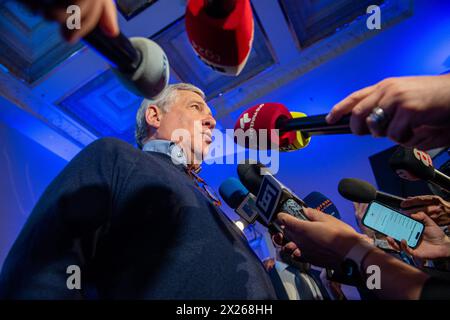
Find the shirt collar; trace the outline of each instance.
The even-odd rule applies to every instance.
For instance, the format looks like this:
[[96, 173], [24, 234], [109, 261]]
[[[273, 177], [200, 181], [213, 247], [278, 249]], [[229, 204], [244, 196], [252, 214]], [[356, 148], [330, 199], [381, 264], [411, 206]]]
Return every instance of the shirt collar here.
[[172, 158], [173, 164], [180, 164], [187, 168], [187, 159], [185, 154], [183, 150], [180, 146], [173, 142], [167, 140], [153, 139], [145, 143], [142, 149], [144, 151], [157, 152], [165, 154]]
[[289, 265], [281, 261], [277, 260], [276, 259], [275, 266], [278, 271], [283, 271], [289, 267]]

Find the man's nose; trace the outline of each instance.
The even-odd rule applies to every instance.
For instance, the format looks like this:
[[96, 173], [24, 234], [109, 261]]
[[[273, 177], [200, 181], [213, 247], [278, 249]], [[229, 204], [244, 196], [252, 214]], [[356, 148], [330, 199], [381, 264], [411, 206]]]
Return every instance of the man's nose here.
[[213, 130], [215, 128], [216, 124], [216, 120], [211, 116], [207, 117], [209, 118], [204, 119], [202, 124], [207, 127], [211, 130]]

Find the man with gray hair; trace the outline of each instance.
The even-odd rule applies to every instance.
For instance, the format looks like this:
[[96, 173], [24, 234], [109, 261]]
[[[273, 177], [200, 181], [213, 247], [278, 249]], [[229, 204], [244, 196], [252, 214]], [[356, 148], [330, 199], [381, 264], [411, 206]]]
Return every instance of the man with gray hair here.
[[209, 146], [212, 141], [212, 132], [216, 123], [213, 117], [210, 109], [204, 101], [205, 96], [202, 90], [190, 84], [180, 83], [181, 84], [170, 85], [162, 92], [156, 100], [152, 101], [144, 99], [137, 113], [136, 120], [136, 140], [138, 147], [146, 151], [155, 151], [163, 145], [176, 147], [178, 153], [170, 154], [176, 162], [180, 157], [184, 158], [181, 161], [198, 168], [201, 162], [208, 152]]
[[204, 182], [197, 174], [201, 160], [208, 152], [215, 121], [200, 89], [188, 84], [171, 85], [154, 101], [144, 100], [137, 114], [136, 140], [141, 151], [120, 140], [109, 138], [99, 139], [80, 152], [49, 186], [35, 207], [9, 254], [0, 275], [0, 298], [18, 299], [275, 299], [276, 295], [269, 277], [262, 264], [249, 246], [244, 236], [220, 209], [220, 201], [205, 187]]

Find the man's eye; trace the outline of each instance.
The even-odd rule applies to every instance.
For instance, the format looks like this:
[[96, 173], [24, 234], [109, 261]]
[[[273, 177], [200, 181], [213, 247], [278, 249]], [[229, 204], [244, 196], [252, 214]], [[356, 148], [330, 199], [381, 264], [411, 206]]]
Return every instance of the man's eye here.
[[197, 110], [201, 110], [200, 106], [198, 105], [192, 105], [191, 107], [195, 108]]

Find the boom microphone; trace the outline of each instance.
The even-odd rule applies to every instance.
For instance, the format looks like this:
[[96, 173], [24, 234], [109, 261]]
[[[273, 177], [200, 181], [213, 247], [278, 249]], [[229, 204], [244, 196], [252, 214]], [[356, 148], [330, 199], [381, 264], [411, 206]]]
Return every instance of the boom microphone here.
[[189, 0], [186, 10], [185, 18], [187, 35], [192, 46], [195, 52], [204, 63], [216, 71], [229, 75], [235, 76], [239, 75], [246, 63], [250, 54], [254, 35], [254, 24], [250, 0]]
[[445, 190], [450, 191], [450, 177], [440, 171], [435, 169], [433, 165], [432, 160], [429, 154], [418, 149], [399, 146], [398, 148], [390, 158], [389, 163], [391, 167], [401, 178], [412, 181], [423, 180], [433, 184]]
[[401, 197], [379, 191], [377, 191], [375, 187], [369, 183], [365, 181], [359, 179], [353, 178], [345, 178], [340, 181], [338, 187], [338, 191], [342, 197], [354, 202], [363, 203], [369, 203], [375, 200], [388, 206], [395, 208], [401, 208], [401, 202], [406, 199]]
[[[351, 133], [349, 125], [349, 115], [343, 117], [336, 124], [328, 124], [325, 119], [326, 114], [302, 117], [294, 117], [284, 105], [280, 103], [264, 103], [252, 107], [242, 113], [235, 125], [235, 141], [239, 144], [247, 148], [251, 148], [264, 149], [268, 146], [275, 146], [284, 151], [296, 150], [292, 147], [297, 142], [297, 130], [302, 136], [302, 140], [305, 141], [310, 137], [316, 135], [344, 134]], [[258, 138], [257, 132], [262, 129], [267, 131], [266, 139], [260, 134]], [[251, 139], [239, 139], [240, 133], [247, 134]], [[275, 133], [273, 129], [279, 129], [279, 134]]]

